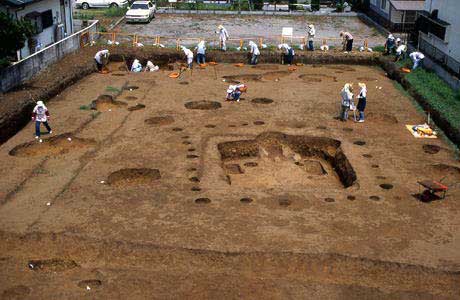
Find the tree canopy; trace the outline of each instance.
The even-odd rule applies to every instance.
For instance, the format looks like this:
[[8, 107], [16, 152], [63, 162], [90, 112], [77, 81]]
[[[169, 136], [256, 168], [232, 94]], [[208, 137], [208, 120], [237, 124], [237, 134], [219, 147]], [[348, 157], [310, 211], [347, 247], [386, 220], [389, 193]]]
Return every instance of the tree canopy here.
[[15, 57], [15, 52], [23, 47], [24, 47], [26, 40], [31, 37], [35, 34], [35, 30], [32, 24], [27, 20], [16, 20], [4, 12], [0, 12], [0, 59], [5, 60], [11, 57]]

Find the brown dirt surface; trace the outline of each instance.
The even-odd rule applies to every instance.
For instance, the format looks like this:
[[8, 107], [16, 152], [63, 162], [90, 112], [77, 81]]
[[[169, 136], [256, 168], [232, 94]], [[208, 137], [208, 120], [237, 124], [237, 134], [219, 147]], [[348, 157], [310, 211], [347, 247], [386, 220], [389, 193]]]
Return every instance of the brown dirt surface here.
[[[196, 69], [183, 75], [189, 85], [182, 85], [167, 76], [171, 71], [114, 76], [95, 73], [66, 88], [48, 103], [53, 133], [40, 144], [33, 138], [34, 126], [30, 123], [0, 147], [3, 175], [0, 180], [0, 298], [77, 299], [88, 297], [94, 299], [178, 298], [203, 299], [251, 298], [264, 299], [308, 298], [317, 299], [457, 299], [460, 292], [460, 205], [460, 165], [451, 146], [441, 137], [435, 140], [414, 139], [403, 124], [418, 124], [426, 119], [379, 69], [363, 66], [299, 66], [296, 71], [283, 76], [278, 80], [248, 81], [247, 99], [268, 98], [274, 101], [268, 105], [257, 105], [249, 101], [225, 102], [227, 84], [222, 77], [266, 73], [270, 70], [221, 63], [214, 68]], [[340, 91], [345, 82], [358, 82], [363, 75], [374, 78], [382, 89], [369, 89], [366, 123], [341, 122], [336, 119], [340, 106]], [[109, 112], [79, 109], [106, 94], [112, 95], [112, 101], [124, 101], [131, 96], [146, 106], [142, 110], [115, 109]], [[424, 203], [412, 197], [418, 190], [417, 180], [440, 180], [449, 187], [446, 199]], [[185, 103], [202, 101], [219, 103], [220, 109], [187, 109]], [[427, 154], [425, 144], [438, 145], [442, 150], [434, 154]], [[306, 84], [308, 74], [323, 81]], [[287, 66], [275, 65], [281, 71], [287, 71]], [[108, 93], [108, 86], [120, 92]], [[139, 87], [130, 91], [126, 86]]]

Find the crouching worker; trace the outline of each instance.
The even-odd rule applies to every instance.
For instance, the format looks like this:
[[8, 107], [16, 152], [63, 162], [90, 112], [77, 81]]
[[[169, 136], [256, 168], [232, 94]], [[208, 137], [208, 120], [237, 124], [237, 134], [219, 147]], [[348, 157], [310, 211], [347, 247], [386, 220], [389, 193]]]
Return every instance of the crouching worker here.
[[259, 56], [260, 56], [260, 52], [257, 45], [252, 41], [249, 41], [250, 52], [251, 56], [250, 64], [253, 65], [257, 65]]
[[420, 52], [412, 52], [409, 56], [413, 62], [413, 66], [412, 70], [416, 70], [422, 62], [422, 60], [426, 57]]
[[239, 100], [242, 93], [247, 91], [247, 86], [243, 84], [238, 84], [240, 85], [230, 85], [227, 90], [227, 95], [226, 100], [229, 101], [235, 101], [239, 102], [241, 100]]
[[401, 43], [401, 40], [398, 38], [396, 41], [396, 47], [397, 45], [396, 52], [396, 56], [395, 61], [398, 61], [402, 59], [405, 59], [407, 50], [407, 45]]
[[104, 66], [107, 64], [109, 56], [110, 55], [109, 50], [105, 49], [99, 51], [95, 54], [94, 59], [96, 63], [97, 70], [100, 72], [102, 71]]
[[347, 121], [348, 119], [348, 113], [350, 109], [350, 107], [354, 106], [353, 103], [353, 99], [352, 86], [350, 83], [346, 83], [343, 88], [341, 92], [341, 112], [340, 117], [341, 121]]
[[[35, 138], [39, 140], [40, 137], [40, 126], [42, 122], [50, 134], [52, 133], [52, 129], [50, 127], [48, 123], [49, 117], [49, 113], [47, 108], [42, 101], [37, 101], [36, 105], [33, 110], [32, 115], [32, 119], [35, 123]], [[40, 143], [42, 140], [40, 139]]]
[[151, 61], [148, 61], [147, 63], [144, 71], [147, 72], [155, 72], [159, 70], [159, 66], [154, 65]]
[[293, 63], [293, 59], [295, 54], [294, 49], [287, 44], [286, 43], [278, 45], [278, 49], [283, 51], [283, 64], [287, 64], [290, 65]]
[[131, 68], [131, 72], [141, 72], [142, 70], [142, 66], [139, 61], [138, 59], [135, 59], [132, 64]]
[[182, 51], [183, 51], [186, 58], [187, 66], [190, 69], [192, 69], [193, 61], [193, 52], [189, 49], [184, 46], [182, 46]]
[[203, 40], [201, 40], [197, 45], [195, 48], [195, 49], [197, 52], [197, 63], [200, 64], [205, 64], [206, 59], [205, 58], [206, 50], [205, 41]]

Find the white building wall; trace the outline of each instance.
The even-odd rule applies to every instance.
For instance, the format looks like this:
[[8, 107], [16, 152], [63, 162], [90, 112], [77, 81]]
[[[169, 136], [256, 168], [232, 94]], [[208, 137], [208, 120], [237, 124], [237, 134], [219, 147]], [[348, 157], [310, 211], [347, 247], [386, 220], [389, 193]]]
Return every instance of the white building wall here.
[[456, 60], [460, 62], [460, 15], [459, 17], [460, 9], [460, 0], [425, 0], [425, 11], [431, 12], [436, 9], [438, 10], [438, 18], [450, 24], [447, 28], [445, 41], [441, 41], [439, 38], [431, 36], [428, 37], [431, 44], [447, 54]]

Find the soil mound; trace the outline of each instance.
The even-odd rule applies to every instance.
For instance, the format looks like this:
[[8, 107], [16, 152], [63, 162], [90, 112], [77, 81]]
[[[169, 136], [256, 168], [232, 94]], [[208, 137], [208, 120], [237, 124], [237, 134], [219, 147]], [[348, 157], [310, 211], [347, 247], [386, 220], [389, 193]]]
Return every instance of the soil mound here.
[[75, 137], [72, 134], [68, 133], [51, 137], [47, 139], [43, 139], [42, 144], [37, 141], [29, 142], [16, 146], [9, 153], [9, 155], [21, 157], [48, 156], [46, 155], [60, 155], [84, 148], [90, 147], [95, 145], [95, 141], [93, 140], [86, 139]]
[[255, 98], [251, 100], [252, 103], [261, 104], [270, 104], [274, 102], [273, 100], [268, 98], [263, 98], [264, 97], [260, 98]]
[[113, 100], [113, 97], [110, 95], [101, 95], [95, 100], [91, 102], [90, 108], [94, 110], [102, 111], [106, 111], [114, 109], [117, 109], [121, 107], [127, 106], [127, 103], [120, 101]]
[[185, 107], [188, 109], [208, 110], [213, 110], [218, 109], [222, 107], [221, 103], [214, 101], [200, 100], [202, 101], [192, 101], [185, 103]]
[[110, 174], [108, 178], [107, 183], [114, 186], [121, 186], [142, 185], [151, 184], [160, 179], [161, 177], [160, 171], [158, 169], [140, 168], [128, 168], [126, 169], [121, 169], [117, 171]]
[[172, 124], [175, 121], [173, 117], [169, 115], [165, 115], [167, 116], [162, 116], [152, 117], [145, 120], [144, 122], [149, 125], [157, 125], [159, 126]]

